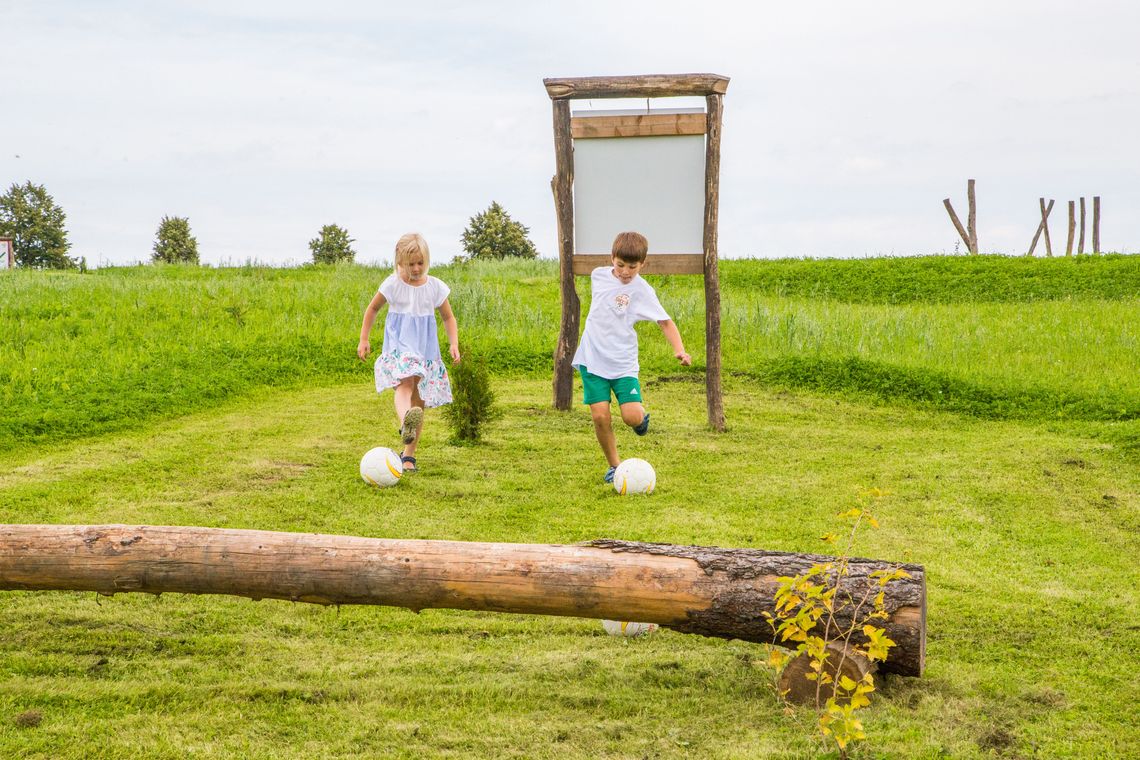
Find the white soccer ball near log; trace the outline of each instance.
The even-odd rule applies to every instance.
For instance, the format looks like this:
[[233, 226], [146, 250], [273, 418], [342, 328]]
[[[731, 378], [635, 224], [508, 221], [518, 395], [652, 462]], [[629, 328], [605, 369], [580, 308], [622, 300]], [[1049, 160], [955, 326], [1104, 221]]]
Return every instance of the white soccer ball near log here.
[[637, 458], [630, 458], [622, 461], [617, 467], [614, 474], [613, 485], [616, 492], [622, 495], [633, 494], [651, 494], [656, 484], [656, 475], [654, 469], [647, 461]]
[[398, 483], [403, 473], [403, 468], [400, 456], [390, 449], [383, 447], [376, 447], [365, 453], [360, 462], [360, 474], [364, 481], [375, 487], [389, 487]]
[[645, 636], [653, 633], [659, 628], [658, 624], [652, 623], [606, 620], [602, 620], [602, 624], [604, 629], [609, 635], [630, 638]]

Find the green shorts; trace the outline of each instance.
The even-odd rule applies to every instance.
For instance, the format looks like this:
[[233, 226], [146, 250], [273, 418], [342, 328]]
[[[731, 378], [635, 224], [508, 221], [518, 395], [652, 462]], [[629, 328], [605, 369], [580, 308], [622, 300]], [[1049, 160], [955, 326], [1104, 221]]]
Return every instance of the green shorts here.
[[588, 372], [584, 367], [578, 367], [583, 383], [583, 403], [587, 405], [602, 402], [610, 403], [611, 397], [611, 390], [620, 405], [633, 402], [642, 403], [641, 387], [637, 377], [625, 377], [614, 379], [603, 378]]

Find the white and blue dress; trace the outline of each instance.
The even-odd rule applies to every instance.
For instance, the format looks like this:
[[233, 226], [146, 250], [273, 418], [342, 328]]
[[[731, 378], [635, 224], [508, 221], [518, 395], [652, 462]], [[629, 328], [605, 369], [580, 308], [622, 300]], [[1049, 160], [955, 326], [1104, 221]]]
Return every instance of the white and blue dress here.
[[378, 392], [397, 386], [402, 379], [414, 376], [419, 377], [418, 392], [426, 407], [435, 407], [452, 402], [452, 396], [449, 377], [441, 356], [436, 315], [436, 311], [448, 297], [451, 289], [439, 279], [428, 275], [423, 285], [411, 286], [394, 273], [383, 281], [379, 288], [388, 305], [385, 323], [382, 351], [375, 364], [375, 384]]

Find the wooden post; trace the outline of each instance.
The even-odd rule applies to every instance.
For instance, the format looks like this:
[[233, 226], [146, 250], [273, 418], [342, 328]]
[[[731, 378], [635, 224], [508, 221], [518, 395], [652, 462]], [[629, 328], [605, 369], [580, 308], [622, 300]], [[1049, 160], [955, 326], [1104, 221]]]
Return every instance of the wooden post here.
[[[54, 590], [93, 591], [108, 595], [120, 592], [218, 594], [321, 604], [379, 604], [413, 609], [444, 608], [653, 622], [683, 633], [772, 643], [774, 634], [762, 612], [773, 614], [779, 577], [800, 575], [833, 557], [767, 551], [600, 540], [584, 545], [541, 545], [393, 539], [191, 527], [135, 526], [0, 525], [0, 590]], [[909, 575], [884, 586], [886, 619], [876, 621], [896, 643], [880, 670], [919, 676], [924, 668], [926, 603], [924, 568], [902, 564]], [[835, 601], [857, 601], [881, 590], [872, 572], [897, 568], [893, 563], [852, 557], [838, 588]], [[854, 603], [837, 620], [844, 631], [851, 626]]]
[[1040, 201], [1042, 205], [1041, 214], [1041, 220], [1028, 249], [1027, 256], [1032, 256], [1039, 238], [1043, 230], [1045, 233], [1047, 241], [1048, 239], [1047, 218], [1053, 206], [1053, 202], [1051, 199], [1046, 209], [1044, 205], [1044, 200], [1042, 197]]
[[718, 224], [720, 148], [723, 106], [723, 95], [719, 94], [706, 95], [707, 113], [704, 226], [703, 231], [704, 283], [706, 314], [706, 394], [708, 423], [715, 430], [724, 432], [726, 425], [722, 394], [722, 387], [720, 297], [718, 270]]
[[1042, 216], [1042, 226], [1043, 230], [1047, 256], [1052, 257], [1051, 243], [1049, 230], [1047, 222], [1047, 217], [1053, 206], [1054, 200], [1050, 198], [1047, 208], [1044, 198], [1039, 198], [1040, 209]]
[[943, 199], [944, 207], [945, 207], [955, 227], [963, 241], [968, 251], [971, 249], [971, 240], [969, 235], [962, 225], [953, 207], [949, 198]]
[[969, 236], [969, 243], [968, 247], [971, 254], [979, 254], [976, 224], [975, 179], [968, 179], [968, 214], [967, 229]]
[[1093, 223], [1092, 238], [1093, 254], [1100, 254], [1100, 196], [1093, 196]]
[[1071, 200], [1068, 203], [1068, 233], [1066, 249], [1066, 257], [1072, 256], [1075, 231], [1075, 202]]
[[1079, 200], [1080, 214], [1080, 223], [1079, 240], [1077, 252], [1079, 254], [1084, 254], [1085, 250], [1086, 209], [1085, 199], [1082, 195]]
[[556, 160], [556, 174], [552, 181], [556, 210], [559, 251], [559, 272], [561, 299], [561, 315], [559, 336], [554, 355], [553, 404], [556, 409], [565, 411], [571, 408], [573, 387], [573, 369], [571, 362], [577, 347], [580, 318], [580, 303], [576, 290], [573, 269], [574, 235], [573, 223], [573, 148], [570, 130], [570, 108], [568, 100], [552, 100]]

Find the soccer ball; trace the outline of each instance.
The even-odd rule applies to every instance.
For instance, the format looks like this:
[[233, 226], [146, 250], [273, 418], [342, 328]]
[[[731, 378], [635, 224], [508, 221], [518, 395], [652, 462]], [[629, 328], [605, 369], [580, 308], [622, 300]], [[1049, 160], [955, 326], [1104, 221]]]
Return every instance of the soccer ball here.
[[654, 489], [656, 482], [656, 475], [654, 469], [647, 461], [637, 458], [630, 458], [623, 461], [618, 465], [614, 474], [613, 483], [614, 488], [620, 495], [633, 494], [650, 494]]
[[360, 474], [364, 481], [375, 487], [388, 487], [397, 484], [402, 476], [403, 472], [400, 456], [390, 449], [383, 447], [376, 447], [365, 453], [360, 462]]
[[658, 624], [653, 623], [631, 622], [625, 621], [603, 620], [602, 623], [603, 627], [608, 634], [612, 636], [618, 636], [632, 638], [649, 635], [658, 629]]

